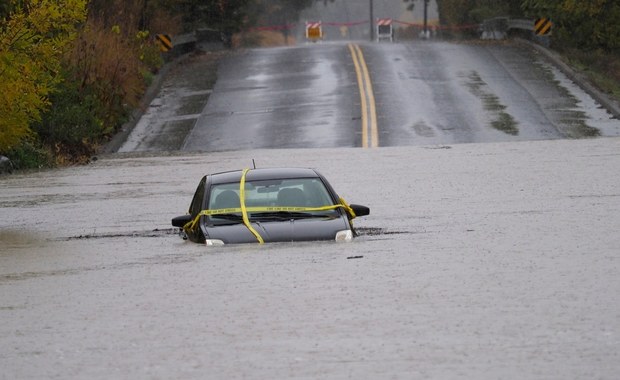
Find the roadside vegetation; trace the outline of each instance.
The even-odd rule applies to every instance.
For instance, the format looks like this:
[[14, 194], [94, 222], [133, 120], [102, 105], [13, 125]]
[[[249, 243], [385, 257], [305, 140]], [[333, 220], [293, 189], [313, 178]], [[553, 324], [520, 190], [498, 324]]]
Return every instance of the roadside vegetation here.
[[[285, 25], [296, 22], [299, 12], [316, 1], [328, 3], [340, 0], [0, 0], [0, 155], [9, 156], [15, 168], [36, 168], [87, 162], [119, 129], [139, 103], [146, 89], [165, 62], [154, 37], [160, 33], [174, 35], [205, 28], [217, 31], [227, 45], [246, 46], [293, 43]], [[438, 0], [441, 24], [445, 26], [472, 25], [493, 17], [531, 18], [548, 17], [554, 22], [551, 46], [562, 54], [575, 67], [588, 75], [598, 87], [620, 100], [620, 3], [615, 0]], [[256, 33], [243, 33], [253, 26], [274, 25], [282, 28]], [[402, 0], [416, 6], [420, 6], [420, 1]]]
[[[440, 16], [440, 23], [447, 26], [470, 25], [478, 24], [487, 19], [496, 17], [525, 18], [535, 19], [545, 16], [553, 21], [553, 32], [549, 39], [551, 48], [559, 52], [567, 63], [590, 78], [591, 82], [601, 90], [620, 101], [620, 2], [616, 0], [592, 0], [588, 1], [578, 0], [437, 0]], [[468, 37], [477, 37], [477, 31], [470, 29]], [[416, 4], [411, 0], [403, 0]]]
[[232, 44], [232, 37], [246, 27], [260, 23], [286, 22], [296, 19], [297, 13], [316, 0], [0, 0], [0, 148], [0, 154], [9, 157], [16, 169], [47, 167], [87, 162], [119, 129], [139, 103], [146, 89], [165, 62], [154, 37], [160, 33], [174, 35], [205, 28], [217, 31], [225, 42]]

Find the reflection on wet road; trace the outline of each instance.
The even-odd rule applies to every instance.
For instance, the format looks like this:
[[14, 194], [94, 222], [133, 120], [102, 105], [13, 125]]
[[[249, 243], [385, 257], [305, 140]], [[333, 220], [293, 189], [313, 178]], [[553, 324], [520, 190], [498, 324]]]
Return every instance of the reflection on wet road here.
[[409, 43], [355, 44], [327, 43], [286, 48], [250, 50], [230, 56], [221, 66], [218, 82], [205, 109], [186, 139], [183, 151], [216, 151], [277, 148], [400, 146], [574, 138], [620, 135], [620, 122], [596, 105], [591, 98], [525, 45], [505, 43], [458, 44], [443, 42], [416, 41]]

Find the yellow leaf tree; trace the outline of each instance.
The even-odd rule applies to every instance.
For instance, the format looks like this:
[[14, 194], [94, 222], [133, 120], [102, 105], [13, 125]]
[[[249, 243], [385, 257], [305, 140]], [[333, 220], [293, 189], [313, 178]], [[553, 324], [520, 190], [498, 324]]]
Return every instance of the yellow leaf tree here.
[[76, 29], [86, 18], [86, 0], [11, 0], [13, 12], [0, 21], [0, 152], [6, 152], [14, 147], [31, 134], [30, 124], [40, 119], [41, 112], [49, 106], [48, 96], [62, 79], [60, 72], [61, 59], [66, 47], [76, 36]]

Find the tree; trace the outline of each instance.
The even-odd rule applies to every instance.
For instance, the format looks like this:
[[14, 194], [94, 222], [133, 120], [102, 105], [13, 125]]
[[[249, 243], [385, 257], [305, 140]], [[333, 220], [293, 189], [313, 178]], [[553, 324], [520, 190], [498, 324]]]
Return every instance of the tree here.
[[[408, 3], [407, 8], [407, 10], [412, 11], [413, 11], [415, 4], [416, 0], [403, 0], [404, 3]], [[429, 0], [426, 0], [427, 1]]]
[[251, 16], [246, 20], [252, 25], [285, 25], [297, 22], [300, 12], [311, 5], [316, 0], [254, 0], [249, 3], [247, 15]]
[[518, 18], [522, 16], [521, 6], [522, 0], [437, 0], [438, 7], [440, 16], [440, 20], [443, 25], [458, 26], [468, 25], [481, 23], [486, 19], [497, 17], [507, 17]]
[[0, 152], [5, 152], [13, 148], [31, 133], [30, 128], [31, 122], [40, 120], [41, 112], [49, 106], [48, 96], [63, 78], [60, 74], [61, 58], [65, 48], [76, 37], [76, 26], [86, 19], [85, 0], [29, 0], [27, 1], [10, 1], [9, 12], [0, 22], [0, 99]]
[[574, 47], [584, 50], [590, 50], [601, 49], [608, 52], [618, 51], [620, 47], [620, 5], [617, 0], [592, 0], [588, 1], [568, 0], [523, 0], [523, 8], [531, 17], [549, 17], [554, 23], [554, 39], [559, 45], [567, 47]]

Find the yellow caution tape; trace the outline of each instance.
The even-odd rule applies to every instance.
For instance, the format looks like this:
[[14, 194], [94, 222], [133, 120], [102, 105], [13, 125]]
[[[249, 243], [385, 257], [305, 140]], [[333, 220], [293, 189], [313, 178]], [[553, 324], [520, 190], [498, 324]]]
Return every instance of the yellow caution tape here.
[[339, 201], [340, 201], [340, 205], [336, 205], [339, 207], [343, 207], [348, 213], [350, 217], [349, 219], [353, 219], [357, 216], [356, 215], [354, 211], [346, 202], [343, 198], [340, 198]]
[[[339, 204], [335, 205], [332, 205], [316, 207], [290, 207], [272, 206], [250, 207], [246, 207], [246, 211], [249, 213], [262, 212], [306, 212], [327, 211], [339, 208], [343, 208], [348, 212], [350, 219], [354, 218], [354, 213], [352, 209], [345, 204]], [[203, 210], [191, 221], [182, 228], [187, 229], [193, 229], [201, 216], [208, 216], [237, 213], [242, 213], [242, 208], [227, 208], [223, 209]]]
[[240, 182], [240, 202], [242, 215], [244, 224], [257, 239], [259, 243], [263, 245], [264, 241], [260, 234], [253, 228], [249, 220], [245, 203], [245, 180], [247, 173], [250, 169], [244, 169], [242, 175]]
[[[317, 207], [297, 207], [299, 206], [291, 207], [271, 206], [249, 207], [245, 208], [248, 213], [261, 212], [278, 212], [282, 211], [287, 212], [299, 212], [322, 211], [327, 211], [339, 208], [347, 208], [341, 204], [336, 205], [332, 205]], [[242, 208], [226, 208], [228, 209], [223, 209], [205, 210], [201, 211], [200, 216], [206, 216], [226, 214], [234, 213], [238, 213], [242, 212]]]

